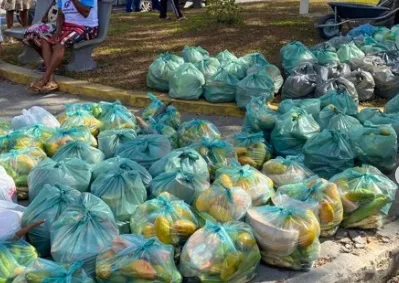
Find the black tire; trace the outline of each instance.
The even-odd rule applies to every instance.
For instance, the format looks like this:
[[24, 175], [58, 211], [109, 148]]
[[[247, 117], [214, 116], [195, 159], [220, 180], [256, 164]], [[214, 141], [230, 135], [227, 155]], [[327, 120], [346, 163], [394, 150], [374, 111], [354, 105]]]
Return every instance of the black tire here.
[[[323, 39], [327, 39], [327, 40], [339, 35], [341, 31], [342, 27], [342, 25], [338, 25], [340, 26], [330, 27], [319, 27], [318, 30], [320, 35]], [[320, 19], [319, 22], [320, 25], [328, 24], [332, 24], [335, 23], [335, 16], [334, 14], [330, 14], [330, 15], [325, 16]], [[337, 18], [338, 22], [340, 22], [340, 18]]]

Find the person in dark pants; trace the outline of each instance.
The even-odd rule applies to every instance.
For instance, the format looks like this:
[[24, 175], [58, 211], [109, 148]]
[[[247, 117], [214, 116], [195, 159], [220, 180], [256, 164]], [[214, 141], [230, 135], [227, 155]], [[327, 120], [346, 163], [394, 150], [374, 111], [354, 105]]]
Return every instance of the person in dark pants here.
[[[181, 12], [179, 6], [179, 0], [171, 0], [171, 3], [172, 9], [176, 16], [178, 20], [180, 20], [185, 19], [185, 18]], [[167, 17], [167, 8], [168, 0], [160, 0], [160, 19], [169, 19], [171, 18]]]
[[140, 12], [140, 2], [142, 1], [138, 0], [127, 0], [126, 3], [126, 12]]
[[160, 10], [159, 5], [159, 0], [152, 0], [152, 11], [158, 11]]

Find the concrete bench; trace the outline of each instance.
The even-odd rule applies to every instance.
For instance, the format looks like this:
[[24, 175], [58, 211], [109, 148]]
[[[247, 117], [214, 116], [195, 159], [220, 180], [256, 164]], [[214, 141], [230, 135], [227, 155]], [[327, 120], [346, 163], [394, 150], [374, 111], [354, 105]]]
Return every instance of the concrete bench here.
[[[75, 44], [72, 48], [72, 57], [70, 62], [66, 67], [67, 70], [76, 72], [92, 70], [96, 68], [97, 64], [92, 57], [92, 51], [100, 44], [104, 41], [107, 35], [113, 0], [98, 0], [99, 35], [95, 39]], [[32, 47], [25, 45], [22, 53], [18, 57], [19, 62], [22, 64], [26, 64], [39, 61], [40, 57], [39, 56]], [[51, 0], [38, 0], [36, 5], [33, 23], [39, 23], [53, 1]], [[26, 28], [12, 28], [7, 30], [3, 33], [7, 36], [22, 40]]]

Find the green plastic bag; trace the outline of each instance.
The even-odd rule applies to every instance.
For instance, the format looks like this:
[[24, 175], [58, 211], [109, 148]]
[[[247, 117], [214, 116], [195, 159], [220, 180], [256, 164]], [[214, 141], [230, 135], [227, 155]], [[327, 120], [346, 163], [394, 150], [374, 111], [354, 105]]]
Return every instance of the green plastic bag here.
[[359, 49], [353, 41], [351, 42], [346, 44], [342, 44], [338, 50], [337, 51], [337, 55], [340, 61], [340, 62], [345, 63], [349, 62], [352, 59], [360, 59], [364, 57], [365, 55], [362, 50]]
[[213, 221], [222, 223], [241, 220], [245, 215], [247, 210], [252, 206], [252, 197], [245, 191], [238, 187], [233, 187], [231, 183], [227, 186], [220, 180], [216, 180], [209, 189], [205, 190], [200, 193], [195, 201], [195, 207], [201, 214], [204, 218], [213, 220]]
[[131, 170], [128, 171], [123, 169], [119, 169], [108, 173], [102, 174], [95, 179], [91, 185], [90, 190], [92, 194], [102, 199], [111, 209], [114, 214], [115, 219], [118, 221], [130, 221], [130, 216], [138, 206], [144, 202], [147, 198], [147, 192], [139, 173]]
[[95, 138], [91, 134], [90, 129], [84, 126], [76, 127], [69, 129], [65, 129], [61, 128], [57, 129], [54, 135], [44, 143], [44, 149], [48, 156], [51, 157], [63, 146], [70, 141], [80, 141], [89, 143], [93, 146], [97, 146], [97, 142]]
[[98, 149], [93, 147], [88, 143], [80, 141], [70, 141], [60, 148], [53, 157], [53, 161], [60, 161], [72, 158], [77, 158], [82, 160], [90, 164], [97, 164], [105, 159], [104, 153]]
[[280, 51], [280, 55], [283, 69], [284, 69], [286, 75], [289, 75], [292, 71], [294, 69], [304, 63], [309, 63], [313, 64], [317, 63], [317, 59], [309, 49], [300, 42], [294, 41], [283, 46]]
[[0, 277], [0, 282], [12, 282], [15, 277], [24, 271], [25, 267], [31, 263], [38, 258], [38, 254], [34, 247], [29, 244], [22, 239], [8, 240], [0, 239], [0, 256], [1, 260]]
[[13, 130], [12, 126], [10, 121], [0, 120], [0, 136], [6, 135], [12, 132]]
[[327, 42], [323, 44], [318, 46], [318, 48], [314, 49], [311, 50], [313, 54], [316, 58], [317, 59], [317, 63], [321, 65], [329, 64], [340, 63], [340, 60], [337, 55], [336, 50], [332, 45]]
[[21, 226], [23, 227], [37, 222], [41, 220], [46, 220], [43, 224], [29, 231], [27, 235], [27, 238], [32, 245], [36, 248], [41, 257], [46, 257], [50, 255], [51, 244], [50, 243], [50, 234], [51, 226], [58, 218], [68, 205], [75, 203], [79, 200], [81, 194], [79, 191], [60, 183], [64, 181], [61, 179], [59, 184], [51, 185], [43, 185], [38, 194], [25, 210], [21, 220]]
[[235, 187], [239, 188], [248, 193], [252, 200], [252, 206], [258, 206], [267, 204], [270, 200], [274, 193], [273, 186], [273, 181], [268, 177], [263, 174], [253, 167], [247, 165], [241, 166], [238, 164], [233, 163], [228, 167], [224, 167], [219, 169], [216, 173], [215, 180], [220, 183], [225, 187]]
[[204, 98], [208, 101], [212, 103], [216, 103], [231, 102], [235, 101], [236, 89], [239, 79], [230, 73], [222, 67], [211, 77], [207, 81], [205, 87], [204, 94]]
[[224, 69], [231, 75], [235, 77], [240, 80], [246, 77], [247, 67], [245, 63], [243, 61], [239, 60], [234, 60], [236, 61], [232, 61], [228, 64], [223, 66]]
[[60, 122], [62, 128], [71, 129], [69, 128], [74, 128], [80, 126], [85, 126], [89, 128], [91, 133], [93, 136], [97, 136], [99, 133], [99, 131], [102, 126], [102, 122], [101, 122], [94, 117], [90, 112], [86, 111], [67, 111], [62, 114], [58, 117], [58, 121]]
[[171, 171], [163, 173], [154, 178], [150, 186], [149, 190], [152, 196], [157, 196], [164, 192], [167, 192], [186, 202], [187, 204], [191, 204], [197, 197], [201, 191], [208, 189], [210, 185], [208, 180], [198, 175], [183, 171], [180, 167]]
[[178, 130], [179, 142], [180, 147], [188, 146], [196, 142], [203, 137], [220, 139], [221, 135], [219, 131], [216, 126], [212, 123], [206, 120], [201, 120], [195, 119], [183, 123]]
[[381, 227], [382, 223], [382, 215], [387, 215], [390, 208], [395, 198], [396, 191], [398, 187], [394, 182], [384, 175], [376, 168], [370, 165], [364, 165], [361, 167], [350, 168], [332, 177], [330, 181], [336, 183], [340, 192], [345, 214], [344, 215], [344, 220], [341, 227], [348, 228], [373, 229]]
[[399, 113], [399, 95], [396, 95], [388, 101], [385, 105], [384, 108], [384, 112], [389, 114], [392, 113]]
[[300, 207], [307, 209], [311, 209], [319, 219], [320, 227], [321, 231], [319, 236], [326, 237], [330, 237], [334, 235], [343, 219], [343, 208], [338, 188], [335, 183], [331, 183], [324, 179], [314, 176], [300, 183], [283, 185], [284, 186], [279, 187], [273, 200], [274, 205], [280, 205], [289, 204], [293, 206]]
[[353, 146], [346, 135], [338, 131], [326, 129], [315, 135], [307, 141], [303, 148], [305, 160], [304, 161], [305, 165], [315, 173], [324, 178], [329, 178], [341, 171], [354, 166], [354, 159], [356, 156]]
[[369, 36], [365, 36], [360, 46], [359, 46], [362, 51], [366, 54], [370, 54], [389, 51], [389, 47], [386, 45], [375, 40], [373, 37]]
[[211, 179], [214, 179], [215, 174], [218, 169], [228, 166], [230, 166], [232, 162], [237, 161], [237, 156], [233, 145], [225, 140], [203, 137], [199, 142], [194, 144], [190, 146], [199, 152], [199, 153], [206, 162], [207, 163]]
[[170, 83], [169, 96], [176, 99], [198, 100], [203, 93], [203, 88], [205, 84], [205, 77], [193, 64], [189, 63], [185, 63], [177, 68], [171, 77], [169, 83]]
[[357, 117], [362, 124], [369, 122], [376, 125], [382, 125], [391, 124], [395, 131], [399, 139], [399, 116], [395, 113], [387, 114], [382, 112], [381, 110], [373, 108], [365, 108], [361, 111], [360, 111]]
[[183, 50], [183, 57], [185, 62], [188, 63], [192, 63], [194, 64], [200, 61], [209, 56], [209, 52], [199, 46], [195, 47], [196, 46], [192, 47], [186, 45]]
[[333, 105], [328, 105], [319, 113], [318, 122], [322, 130], [324, 129], [335, 130], [340, 131], [349, 136], [349, 133], [357, 128], [362, 127], [361, 123], [355, 118], [351, 116], [345, 114]]
[[12, 150], [17, 150], [26, 149], [32, 147], [43, 148], [43, 143], [37, 137], [32, 134], [20, 129], [3, 136], [0, 136], [0, 152], [3, 153], [9, 152]]
[[0, 154], [0, 165], [4, 167], [6, 171], [13, 179], [17, 187], [26, 187], [28, 184], [28, 176], [32, 169], [37, 165], [43, 160], [47, 158], [45, 153], [39, 148], [25, 148], [27, 149], [16, 150], [12, 150], [8, 153], [4, 153]]
[[51, 227], [51, 253], [52, 257], [56, 262], [69, 263], [73, 263], [77, 261], [83, 261], [85, 270], [89, 274], [94, 273], [95, 267], [95, 259], [98, 254], [110, 248], [113, 240], [118, 234], [118, 229], [112, 212], [106, 203], [97, 197], [89, 193], [82, 193], [78, 201], [69, 205], [53, 224]]
[[171, 145], [167, 137], [162, 135], [154, 134], [148, 135], [140, 136], [133, 140], [127, 142], [121, 145], [117, 148], [116, 155], [121, 157], [130, 159], [137, 162], [144, 167], [148, 169], [152, 164], [168, 154], [171, 149]]
[[[268, 64], [264, 69], [267, 74], [271, 77], [274, 83], [274, 93], [277, 94], [282, 86], [284, 82], [284, 80], [283, 78], [280, 70], [276, 65]], [[250, 71], [249, 69], [248, 72]]]
[[265, 67], [270, 64], [262, 54], [258, 52], [254, 52], [256, 53], [251, 53], [244, 56], [240, 58], [240, 61], [244, 62], [246, 64], [247, 68], [249, 68], [256, 65]]
[[55, 128], [51, 128], [43, 125], [38, 124], [33, 126], [21, 128], [20, 131], [25, 132], [26, 134], [34, 136], [37, 140], [41, 141], [43, 144], [45, 143], [51, 138], [55, 135], [56, 130]]
[[355, 115], [358, 113], [358, 109], [359, 101], [354, 99], [353, 98], [348, 92], [342, 89], [337, 89], [339, 90], [332, 90], [328, 91], [328, 93], [320, 97], [321, 105], [323, 108], [331, 104], [332, 105], [339, 110], [344, 114], [351, 115]]
[[180, 270], [183, 277], [209, 282], [248, 282], [253, 279], [260, 260], [260, 254], [253, 235], [251, 228], [245, 223], [235, 221], [222, 224], [216, 224], [208, 221], [204, 227], [196, 231], [189, 239], [185, 245], [182, 252], [180, 262]]
[[265, 137], [267, 137], [273, 129], [275, 125], [277, 118], [277, 113], [269, 107], [263, 97], [253, 98], [250, 103], [246, 106], [246, 110], [243, 127], [243, 130], [250, 133], [263, 132]]
[[220, 62], [216, 58], [212, 57], [208, 57], [194, 64], [195, 67], [204, 75], [205, 81], [206, 81], [215, 74], [219, 70], [220, 66]]
[[101, 132], [98, 137], [98, 145], [100, 150], [104, 153], [106, 159], [110, 158], [115, 156], [116, 150], [120, 145], [126, 142], [137, 138], [136, 132], [132, 129], [116, 129], [112, 130], [106, 130]]
[[216, 56], [216, 57], [219, 61], [221, 65], [221, 66], [228, 65], [229, 63], [238, 59], [235, 55], [228, 50], [226, 48], [226, 50], [219, 52]]
[[147, 93], [147, 95], [152, 102], [144, 109], [142, 116], [146, 121], [152, 118], [158, 122], [164, 124], [173, 128], [177, 130], [181, 123], [181, 115], [174, 106], [170, 105], [166, 105], [160, 100], [151, 93]]
[[269, 102], [273, 100], [274, 96], [274, 83], [270, 76], [265, 72], [260, 72], [256, 73], [253, 73], [249, 75], [242, 80], [237, 84], [236, 99], [237, 106], [241, 108], [245, 108], [247, 104], [251, 101], [252, 98], [257, 97], [264, 97]]
[[262, 173], [269, 177], [274, 183], [274, 187], [278, 188], [285, 185], [299, 183], [303, 182], [306, 179], [314, 175], [314, 173], [304, 165], [298, 161], [292, 160], [278, 156], [276, 159], [272, 159], [265, 163], [262, 169]]
[[25, 269], [23, 273], [18, 276], [13, 282], [18, 283], [42, 282], [63, 283], [67, 283], [71, 282], [78, 283], [94, 283], [94, 280], [88, 276], [82, 267], [83, 262], [76, 262], [72, 264], [59, 264], [49, 260], [39, 258], [34, 261]]
[[95, 118], [99, 118], [100, 117], [102, 113], [102, 109], [100, 105], [97, 103], [68, 103], [66, 104], [65, 105], [65, 112], [74, 111], [87, 111], [91, 113]]
[[385, 172], [389, 172], [393, 170], [397, 167], [397, 155], [398, 151], [397, 134], [391, 125], [374, 125], [368, 122], [362, 127], [354, 130], [350, 132], [350, 138], [353, 143], [357, 158], [362, 164], [370, 164]]
[[208, 167], [206, 161], [202, 157], [196, 150], [188, 148], [181, 148], [172, 151], [168, 154], [156, 162], [155, 161], [149, 169], [150, 173], [154, 178], [162, 173], [171, 171], [177, 168], [181, 168], [183, 171], [191, 173], [197, 175], [201, 178], [208, 180], [210, 179]]
[[298, 108], [298, 109], [286, 113], [280, 116], [271, 134], [271, 143], [277, 155], [285, 156], [290, 155], [296, 155], [302, 152], [302, 149], [307, 140], [316, 135], [320, 132], [320, 127], [313, 117], [303, 110]]
[[128, 128], [135, 129], [137, 128], [135, 116], [124, 106], [118, 101], [113, 103], [107, 102], [100, 102], [100, 106], [102, 109], [102, 113], [99, 119], [102, 123], [101, 130], [116, 129]]
[[115, 157], [105, 160], [98, 164], [93, 167], [92, 170], [93, 180], [94, 180], [103, 175], [109, 173], [113, 173], [118, 172], [122, 170], [129, 172], [137, 172], [140, 176], [142, 181], [146, 188], [148, 188], [152, 180], [152, 175], [147, 171], [148, 170], [136, 162], [126, 158], [122, 158], [118, 156]]
[[248, 210], [247, 215], [247, 221], [251, 227], [261, 251], [261, 255], [264, 262], [271, 265], [296, 270], [310, 270], [320, 254], [320, 244], [319, 240], [320, 226], [317, 218], [310, 209], [304, 209], [298, 206], [286, 205], [273, 206], [267, 205]]
[[321, 109], [321, 104], [320, 99], [314, 98], [309, 98], [307, 99], [286, 99], [280, 102], [279, 107], [277, 111], [278, 114], [284, 114], [291, 111], [296, 111], [298, 107], [299, 108], [302, 109], [312, 116], [315, 120], [318, 117]]
[[111, 248], [98, 256], [96, 262], [96, 282], [103, 283], [132, 282], [165, 282], [178, 283], [182, 281], [181, 276], [176, 267], [174, 260], [174, 248], [170, 245], [164, 245], [155, 238], [146, 239], [140, 235], [121, 235], [115, 239]]
[[151, 128], [158, 134], [164, 135], [165, 136], [169, 139], [171, 146], [171, 147], [175, 149], [179, 147], [178, 136], [177, 132], [173, 127], [166, 125], [151, 118], [150, 121]]
[[235, 148], [238, 158], [238, 162], [243, 165], [247, 164], [256, 168], [261, 168], [262, 165], [272, 157], [272, 149], [270, 145], [265, 142], [262, 132], [254, 133], [250, 133], [242, 132], [234, 135], [232, 140], [232, 144], [236, 147]]
[[189, 205], [175, 197], [165, 192], [161, 194], [156, 198], [147, 201], [140, 205], [133, 214], [130, 222], [131, 230], [133, 234], [143, 235], [145, 238], [156, 237], [164, 244], [171, 245], [178, 247], [182, 246], [187, 240], [200, 226], [199, 221]]
[[184, 59], [174, 54], [170, 53], [163, 53], [158, 55], [156, 59], [152, 62], [149, 68], [146, 79], [148, 87], [162, 91], [169, 91], [169, 79], [172, 74], [178, 67], [184, 63]]
[[52, 159], [48, 158], [37, 164], [37, 165], [30, 173], [28, 177], [29, 197], [30, 201], [32, 202], [38, 194], [39, 194], [46, 184], [53, 186], [57, 184], [61, 184], [66, 185], [81, 192], [88, 192], [92, 175], [90, 165], [84, 161], [77, 158], [73, 158], [56, 162]]

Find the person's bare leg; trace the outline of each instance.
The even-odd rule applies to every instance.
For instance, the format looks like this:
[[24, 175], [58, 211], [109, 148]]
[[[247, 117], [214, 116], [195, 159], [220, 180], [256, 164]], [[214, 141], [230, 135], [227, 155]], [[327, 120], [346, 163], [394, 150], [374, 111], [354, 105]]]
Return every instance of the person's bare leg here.
[[46, 66], [46, 71], [43, 76], [43, 81], [47, 83], [54, 80], [54, 72], [57, 67], [61, 64], [64, 57], [65, 52], [65, 48], [62, 44], [57, 44], [53, 46], [51, 59], [49, 64], [50, 65]]
[[12, 28], [13, 26], [13, 22], [14, 12], [12, 9], [11, 11], [7, 11], [6, 14], [7, 28]]
[[[44, 40], [42, 40], [41, 45], [42, 46], [41, 49], [37, 47], [40, 51], [40, 54], [43, 59], [43, 60], [47, 70], [49, 66], [50, 66], [53, 52], [52, 47], [48, 41]], [[44, 86], [46, 85], [48, 81], [47, 81], [42, 77], [41, 79], [37, 80], [34, 82], [34, 86], [39, 87], [39, 88]], [[54, 79], [54, 77], [52, 76], [50, 78], [52, 82]]]
[[21, 23], [23, 27], [27, 27], [29, 25], [28, 22], [28, 10], [25, 9], [25, 10], [20, 11], [20, 13]]

